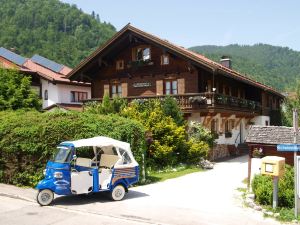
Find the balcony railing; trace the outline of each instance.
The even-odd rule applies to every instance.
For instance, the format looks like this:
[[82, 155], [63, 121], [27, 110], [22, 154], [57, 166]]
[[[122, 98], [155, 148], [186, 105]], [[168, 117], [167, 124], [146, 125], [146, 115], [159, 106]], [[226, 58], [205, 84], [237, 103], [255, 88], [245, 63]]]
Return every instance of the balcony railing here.
[[[219, 94], [210, 92], [204, 93], [193, 93], [176, 95], [172, 95], [177, 101], [180, 107], [184, 111], [192, 111], [207, 108], [217, 108], [215, 107], [230, 109], [234, 110], [262, 112], [261, 111], [262, 108], [260, 103], [255, 101]], [[167, 95], [159, 95], [155, 96], [138, 96], [124, 97], [130, 102], [136, 100], [141, 101], [145, 101], [149, 99], [164, 99]], [[87, 101], [100, 101], [103, 99], [91, 99]]]

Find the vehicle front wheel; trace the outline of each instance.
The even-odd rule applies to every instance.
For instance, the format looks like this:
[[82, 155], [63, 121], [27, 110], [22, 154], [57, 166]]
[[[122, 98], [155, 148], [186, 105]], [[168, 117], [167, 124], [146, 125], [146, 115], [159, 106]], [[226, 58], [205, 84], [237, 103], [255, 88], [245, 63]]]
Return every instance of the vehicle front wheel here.
[[119, 201], [123, 199], [125, 195], [125, 191], [126, 192], [124, 187], [122, 185], [119, 185], [115, 186], [111, 193], [111, 198], [115, 201]]
[[37, 198], [37, 202], [42, 206], [46, 206], [51, 204], [54, 198], [54, 195], [52, 191], [48, 189], [46, 189], [38, 191]]

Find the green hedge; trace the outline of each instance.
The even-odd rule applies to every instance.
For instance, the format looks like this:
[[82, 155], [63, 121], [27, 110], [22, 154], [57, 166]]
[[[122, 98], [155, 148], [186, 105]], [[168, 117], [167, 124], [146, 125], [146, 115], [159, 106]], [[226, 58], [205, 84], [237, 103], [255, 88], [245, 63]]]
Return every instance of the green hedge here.
[[68, 112], [42, 113], [34, 111], [2, 111], [0, 114], [0, 182], [29, 186], [34, 186], [41, 177], [46, 162], [52, 154], [55, 147], [62, 141], [93, 137], [102, 135], [125, 141], [130, 143], [134, 154], [137, 161], [141, 164], [142, 156], [145, 150], [144, 128], [137, 122], [114, 115], [109, 116], [84, 113]]
[[[285, 175], [281, 178], [279, 179], [278, 190], [278, 205], [282, 207], [294, 208], [294, 170], [291, 166], [287, 165], [285, 169]], [[256, 201], [264, 205], [272, 205], [273, 193], [273, 184], [272, 177], [263, 175], [256, 175], [253, 180], [252, 183], [252, 189], [255, 195]]]

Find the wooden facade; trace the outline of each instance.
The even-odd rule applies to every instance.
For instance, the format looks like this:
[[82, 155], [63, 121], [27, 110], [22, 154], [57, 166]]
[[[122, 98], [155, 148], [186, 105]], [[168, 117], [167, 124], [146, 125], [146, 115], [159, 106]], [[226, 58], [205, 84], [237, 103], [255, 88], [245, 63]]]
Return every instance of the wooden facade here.
[[[218, 145], [214, 153], [219, 158], [229, 155], [229, 150], [244, 142], [250, 124], [267, 125], [280, 124], [280, 105], [284, 96], [272, 88], [250, 79], [231, 69], [210, 60], [201, 55], [183, 48], [133, 27], [129, 24], [121, 30], [104, 45], [100, 47], [82, 62], [66, 76], [70, 79], [82, 82], [90, 82], [92, 90], [92, 101], [101, 101], [105, 93], [112, 98], [117, 96], [131, 100], [140, 99], [163, 98], [168, 95], [172, 95], [178, 102], [187, 120], [200, 122], [209, 129], [218, 134]], [[232, 64], [228, 61], [227, 66]]]
[[[97, 50], [89, 57], [77, 66], [68, 76], [70, 79], [92, 83], [92, 100], [101, 100], [105, 92], [112, 97], [117, 95], [128, 99], [145, 98], [160, 98], [168, 94], [173, 95], [178, 101], [183, 111], [187, 114], [191, 113], [214, 114], [221, 113], [226, 114], [237, 114], [243, 117], [253, 117], [259, 115], [269, 116], [272, 111], [278, 111], [283, 97], [281, 94], [269, 87], [254, 81], [232, 70], [214, 62], [200, 55], [156, 37], [128, 25], [119, 32], [105, 45]], [[139, 59], [137, 54], [141, 54]]]

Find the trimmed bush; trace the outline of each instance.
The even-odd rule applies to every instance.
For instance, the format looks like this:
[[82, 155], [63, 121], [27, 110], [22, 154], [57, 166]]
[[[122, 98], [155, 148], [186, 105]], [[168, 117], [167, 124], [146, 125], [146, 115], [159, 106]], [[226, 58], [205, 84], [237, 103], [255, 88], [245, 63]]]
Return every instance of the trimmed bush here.
[[[278, 204], [280, 207], [284, 207], [293, 208], [294, 206], [294, 171], [292, 167], [288, 165], [286, 165], [285, 175], [281, 178], [279, 179], [278, 196]], [[253, 180], [252, 183], [252, 189], [255, 195], [257, 202], [264, 205], [272, 205], [273, 193], [273, 184], [272, 177], [268, 176], [260, 175], [256, 175]]]
[[46, 162], [52, 155], [53, 151], [58, 144], [63, 141], [94, 137], [95, 136], [106, 136], [131, 143], [133, 154], [138, 162], [142, 164], [142, 154], [144, 154], [145, 146], [144, 129], [138, 122], [134, 121], [114, 115], [101, 115], [86, 113], [67, 112], [41, 113], [34, 111], [2, 111], [0, 114], [0, 181], [17, 185], [34, 186], [40, 178]]
[[0, 110], [14, 110], [24, 108], [33, 108], [39, 110], [42, 104], [36, 92], [31, 89], [31, 77], [25, 76], [21, 74], [16, 70], [4, 69], [0, 67]]

